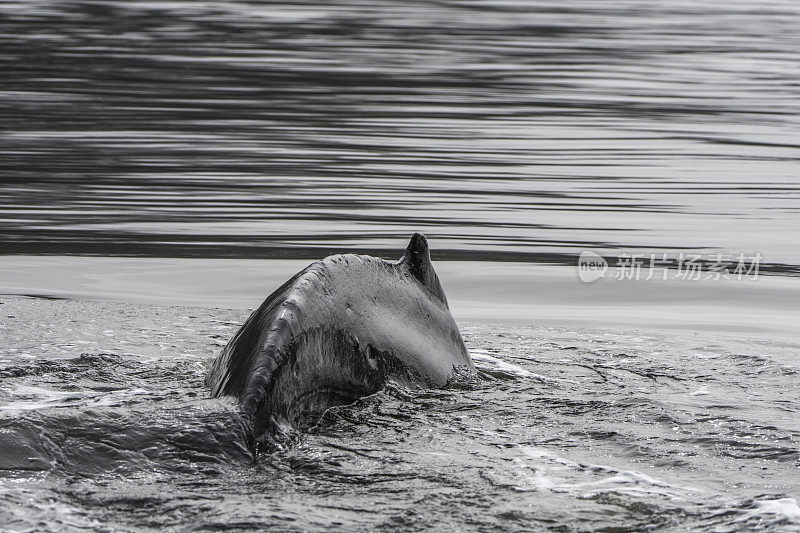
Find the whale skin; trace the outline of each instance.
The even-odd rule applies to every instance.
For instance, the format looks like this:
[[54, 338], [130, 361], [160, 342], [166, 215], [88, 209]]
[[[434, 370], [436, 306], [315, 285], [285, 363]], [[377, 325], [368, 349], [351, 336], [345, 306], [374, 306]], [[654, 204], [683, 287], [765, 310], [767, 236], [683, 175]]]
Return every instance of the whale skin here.
[[415, 233], [400, 261], [389, 261], [366, 255], [347, 254], [330, 256], [311, 264], [274, 291], [250, 316], [228, 343], [214, 363], [207, 380], [214, 396], [233, 396], [238, 400], [241, 412], [258, 435], [279, 428], [303, 428], [313, 424], [324, 411], [333, 406], [346, 404], [380, 391], [390, 380], [408, 387], [444, 387], [460, 369], [475, 370], [432, 264], [426, 237]]

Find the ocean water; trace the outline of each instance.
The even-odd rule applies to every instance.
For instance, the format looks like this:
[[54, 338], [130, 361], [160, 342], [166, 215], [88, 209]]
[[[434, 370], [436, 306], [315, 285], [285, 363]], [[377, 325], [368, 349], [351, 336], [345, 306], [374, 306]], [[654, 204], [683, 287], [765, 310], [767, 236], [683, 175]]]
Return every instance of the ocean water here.
[[6, 341], [0, 349], [0, 518], [5, 530], [303, 530], [327, 528], [344, 531], [406, 530], [633, 531], [653, 530], [738, 531], [796, 531], [800, 526], [800, 447], [798, 385], [800, 342], [723, 333], [670, 333], [641, 329], [461, 323], [461, 331], [479, 372], [443, 390], [408, 390], [394, 387], [345, 407], [331, 409], [316, 426], [280, 451], [254, 458], [233, 401], [210, 399], [203, 382], [211, 361], [248, 313], [223, 309], [16, 298], [4, 298], [0, 307], [0, 328]]
[[[797, 337], [800, 205], [800, 3], [785, 1], [553, 2], [492, 0], [327, 3], [0, 0], [0, 294], [0, 329], [0, 530], [20, 531], [346, 530], [613, 531], [795, 531], [800, 529], [800, 342]], [[254, 305], [311, 259], [350, 250], [395, 259], [415, 230], [429, 235], [434, 260], [478, 372], [443, 390], [408, 390], [396, 387], [327, 413], [315, 427], [281, 450], [255, 458], [233, 402], [211, 399], [203, 381], [211, 363]], [[576, 258], [586, 249], [611, 257], [629, 254], [761, 255], [759, 280], [606, 280], [582, 285], [575, 271]]]
[[763, 254], [765, 267], [796, 269], [800, 263], [798, 178], [800, 113], [800, 5], [790, 0], [564, 1], [347, 1], [331, 3], [230, 1], [5, 1], [0, 2], [0, 121], [0, 231], [4, 253], [209, 257], [316, 258], [344, 248], [379, 254], [393, 249], [414, 230], [437, 239], [436, 258], [572, 263], [581, 250]]

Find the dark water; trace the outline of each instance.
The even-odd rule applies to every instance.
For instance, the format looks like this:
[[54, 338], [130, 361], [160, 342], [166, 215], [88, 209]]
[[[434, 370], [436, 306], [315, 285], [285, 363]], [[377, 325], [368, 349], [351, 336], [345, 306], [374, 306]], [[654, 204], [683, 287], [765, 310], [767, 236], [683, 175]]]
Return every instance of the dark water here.
[[763, 253], [765, 264], [800, 265], [798, 163], [800, 156], [800, 6], [794, 1], [545, 2], [479, 1], [288, 3], [243, 2], [41, 1], [0, 1], [0, 124], [0, 232], [5, 253], [310, 258], [344, 248], [380, 253], [395, 249], [415, 229], [436, 239], [437, 257], [568, 262], [583, 249]]
[[214, 357], [247, 313], [215, 309], [27, 299], [3, 299], [0, 327], [6, 341], [0, 349], [0, 522], [3, 530], [305, 530], [325, 527], [343, 531], [406, 530], [643, 531], [653, 529], [712, 531], [796, 531], [800, 524], [800, 432], [797, 381], [800, 343], [721, 334], [675, 335], [639, 330], [462, 324], [462, 330], [479, 372], [445, 390], [406, 390], [393, 387], [348, 407], [334, 409], [314, 428], [285, 450], [254, 460], [233, 403], [209, 399], [203, 380]]

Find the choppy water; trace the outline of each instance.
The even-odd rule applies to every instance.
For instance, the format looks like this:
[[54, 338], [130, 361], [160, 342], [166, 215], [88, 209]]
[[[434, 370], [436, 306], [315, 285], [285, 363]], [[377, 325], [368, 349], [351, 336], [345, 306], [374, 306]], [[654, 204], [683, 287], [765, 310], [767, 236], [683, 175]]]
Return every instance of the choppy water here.
[[344, 531], [404, 530], [464, 530], [640, 531], [655, 528], [704, 531], [793, 531], [800, 527], [800, 430], [797, 382], [800, 343], [717, 334], [678, 335], [635, 330], [465, 324], [462, 329], [480, 374], [443, 391], [390, 389], [348, 407], [331, 410], [317, 427], [286, 449], [254, 460], [232, 403], [210, 399], [202, 381], [211, 359], [247, 315], [241, 311], [32, 299], [3, 299], [0, 326], [5, 341], [0, 349], [0, 522], [4, 529], [200, 530], [276, 528], [289, 531], [326, 527]]
[[1, 123], [0, 233], [6, 253], [317, 258], [330, 250], [386, 251], [415, 229], [438, 239], [438, 257], [564, 261], [586, 248], [612, 252], [622, 249], [762, 252], [766, 263], [800, 265], [798, 172], [800, 112], [800, 5], [790, 0], [551, 2], [528, 1], [324, 2], [0, 1]]

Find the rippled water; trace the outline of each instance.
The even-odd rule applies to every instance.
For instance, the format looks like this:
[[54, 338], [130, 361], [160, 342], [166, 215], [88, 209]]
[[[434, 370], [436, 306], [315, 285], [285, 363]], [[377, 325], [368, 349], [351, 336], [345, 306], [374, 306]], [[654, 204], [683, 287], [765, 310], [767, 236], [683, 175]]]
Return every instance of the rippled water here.
[[461, 530], [640, 531], [653, 528], [705, 531], [796, 531], [799, 526], [800, 434], [796, 388], [800, 343], [721, 334], [674, 335], [645, 330], [516, 326], [463, 325], [463, 332], [479, 373], [445, 390], [405, 390], [394, 387], [350, 406], [335, 409], [292, 446], [254, 461], [233, 403], [209, 399], [203, 381], [211, 359], [247, 315], [243, 311], [3, 298], [0, 330], [8, 341], [0, 349], [0, 522], [6, 529], [197, 530], [276, 528], [291, 531], [325, 527], [350, 531], [402, 529]]
[[[252, 301], [278, 273], [260, 262], [178, 261], [176, 257], [309, 259], [344, 249], [395, 257], [412, 231], [430, 236], [435, 259], [449, 259], [442, 282], [478, 320], [461, 326], [479, 372], [445, 390], [388, 390], [328, 413], [318, 426], [282, 451], [255, 458], [233, 403], [210, 399], [203, 382], [211, 361], [247, 314], [223, 309], [16, 298], [0, 299], [0, 530], [309, 530], [604, 530], [795, 531], [800, 528], [800, 398], [797, 387], [799, 345], [792, 336], [794, 284], [706, 286], [593, 285], [593, 290], [521, 265], [501, 270], [487, 261], [570, 263], [580, 252], [763, 253], [762, 271], [800, 272], [800, 141], [800, 4], [788, 0], [551, 2], [502, 0], [314, 3], [0, 0], [0, 253], [45, 257], [4, 258], [1, 285], [5, 292], [166, 301]], [[655, 310], [681, 331], [548, 325], [577, 315], [585, 323]], [[158, 256], [154, 259], [64, 258], [68, 255]], [[728, 333], [694, 332], [700, 322]], [[487, 324], [505, 313], [520, 323]]]
[[343, 247], [383, 253], [415, 229], [437, 239], [438, 258], [506, 259], [566, 262], [586, 247], [612, 253], [623, 249], [761, 252], [771, 264], [800, 265], [798, 175], [800, 112], [800, 6], [794, 1], [545, 2], [481, 1], [288, 3], [135, 1], [0, 1], [0, 63], [2, 67], [0, 225], [5, 253], [315, 258]]

